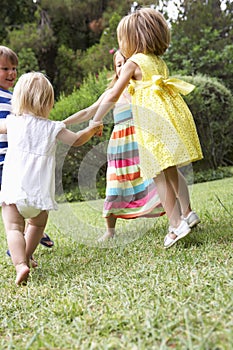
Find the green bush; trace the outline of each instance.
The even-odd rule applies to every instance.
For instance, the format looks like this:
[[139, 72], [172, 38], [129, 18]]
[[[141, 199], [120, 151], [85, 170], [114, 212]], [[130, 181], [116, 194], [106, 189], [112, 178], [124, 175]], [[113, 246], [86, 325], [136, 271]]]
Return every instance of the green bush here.
[[54, 107], [50, 114], [50, 119], [55, 120], [62, 120], [66, 118], [76, 112], [89, 106], [94, 103], [103, 92], [106, 88], [108, 84], [108, 77], [110, 73], [105, 69], [96, 75], [93, 75], [89, 73], [87, 77], [83, 82], [79, 89], [75, 89], [68, 97], [62, 94], [57, 102], [56, 102]]
[[194, 183], [198, 183], [211, 181], [218, 180], [229, 177], [232, 177], [233, 175], [233, 169], [230, 167], [220, 167], [216, 169], [210, 169], [198, 171], [195, 172], [194, 177]]
[[230, 91], [225, 86], [215, 79], [213, 78], [198, 75], [193, 77], [180, 77], [184, 80], [195, 85], [196, 87], [194, 91], [184, 98], [193, 114], [203, 151], [204, 159], [201, 161], [194, 163], [194, 168], [203, 169], [216, 169], [220, 166], [233, 165], [233, 99]]

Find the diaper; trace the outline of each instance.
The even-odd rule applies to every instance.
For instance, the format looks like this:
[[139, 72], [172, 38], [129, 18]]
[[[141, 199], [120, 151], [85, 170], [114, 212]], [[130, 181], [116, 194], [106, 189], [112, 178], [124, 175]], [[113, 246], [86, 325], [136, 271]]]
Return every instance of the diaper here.
[[16, 206], [20, 214], [26, 219], [35, 217], [40, 214], [40, 212], [43, 210], [30, 206], [25, 205], [27, 204], [19, 203], [21, 204], [16, 204]]

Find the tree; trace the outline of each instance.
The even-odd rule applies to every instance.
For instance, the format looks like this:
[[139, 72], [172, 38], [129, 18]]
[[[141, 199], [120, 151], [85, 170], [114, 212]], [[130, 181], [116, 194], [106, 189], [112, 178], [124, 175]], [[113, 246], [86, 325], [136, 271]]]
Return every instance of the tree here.
[[105, 67], [109, 69], [112, 67], [112, 58], [111, 49], [118, 47], [116, 33], [116, 28], [121, 18], [117, 13], [114, 13], [109, 21], [109, 27], [104, 30], [100, 39], [100, 43], [96, 44], [88, 49], [82, 54], [80, 64], [83, 70], [84, 75], [91, 73], [96, 74]]
[[59, 91], [67, 95], [72, 93], [74, 89], [79, 87], [81, 83], [83, 78], [82, 69], [79, 64], [79, 61], [74, 51], [62, 44], [58, 49], [55, 61], [56, 69], [56, 73], [54, 77], [54, 85], [55, 91]]
[[38, 62], [36, 58], [35, 54], [33, 50], [29, 48], [23, 48], [19, 51], [18, 55], [19, 61], [18, 72], [18, 76], [19, 76], [24, 73], [32, 71], [38, 71], [39, 69]]
[[[23, 49], [32, 49], [39, 69], [45, 71], [54, 85], [56, 96], [62, 93], [68, 94], [73, 88], [78, 87], [89, 71], [96, 74], [104, 67], [110, 68], [112, 60], [109, 50], [117, 46], [116, 29], [119, 20], [130, 11], [133, 0], [78, 0], [15, 0], [11, 2], [2, 0], [0, 16], [0, 35], [1, 43], [10, 47], [18, 53]], [[172, 42], [166, 56], [171, 73], [192, 74], [200, 73], [218, 77], [231, 89], [233, 85], [232, 41], [233, 37], [233, 0], [173, 0], [150, 1], [155, 4], [156, 8], [162, 11], [171, 24], [172, 32]], [[177, 8], [177, 20], [169, 18], [171, 4]], [[70, 67], [71, 78], [67, 79], [68, 69], [62, 66], [62, 58]], [[148, 6], [148, 1], [140, 1], [139, 6]]]
[[233, 67], [231, 54], [233, 49], [233, 5], [232, 1], [226, 1], [226, 8], [222, 11], [222, 2], [215, 0], [199, 0], [193, 1], [185, 0], [178, 16], [177, 21], [172, 23], [172, 42], [166, 56], [171, 73], [178, 72], [182, 74], [194, 75], [198, 73], [216, 77], [223, 81], [225, 85], [232, 89], [233, 86]]
[[6, 43], [7, 43], [7, 38], [8, 32], [13, 29], [20, 28], [21, 24], [24, 23], [29, 22], [29, 23], [33, 21], [34, 17], [35, 8], [32, 4], [32, 0], [17, 0], [11, 1], [5, 0], [1, 0], [0, 23], [0, 41]]

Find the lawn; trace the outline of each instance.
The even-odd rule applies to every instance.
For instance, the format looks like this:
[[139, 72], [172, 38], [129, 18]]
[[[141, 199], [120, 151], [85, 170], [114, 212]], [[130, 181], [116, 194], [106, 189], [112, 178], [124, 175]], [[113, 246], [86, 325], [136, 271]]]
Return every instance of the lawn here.
[[163, 240], [167, 226], [166, 216], [156, 219], [119, 222], [119, 235], [107, 245], [96, 246], [96, 238], [104, 231], [104, 222], [101, 216], [101, 201], [85, 203], [61, 204], [58, 212], [52, 214], [46, 232], [55, 240], [55, 246], [51, 250], [40, 245], [35, 255], [40, 267], [32, 271], [27, 286], [14, 286], [15, 272], [10, 260], [6, 253], [7, 246], [2, 222], [0, 222], [2, 244], [1, 248], [0, 333], [0, 349], [52, 349], [80, 349], [102, 349], [163, 350], [167, 349], [212, 350], [233, 350], [233, 256], [232, 252], [233, 234], [233, 178], [192, 185], [191, 194], [193, 207], [201, 217], [202, 222], [190, 235], [168, 250], [163, 250]]

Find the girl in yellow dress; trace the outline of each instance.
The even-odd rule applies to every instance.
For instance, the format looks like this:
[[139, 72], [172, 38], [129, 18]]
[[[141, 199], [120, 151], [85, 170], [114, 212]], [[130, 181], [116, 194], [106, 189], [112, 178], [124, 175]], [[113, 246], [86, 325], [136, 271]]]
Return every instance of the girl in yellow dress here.
[[168, 69], [161, 57], [168, 48], [170, 41], [170, 30], [162, 14], [151, 8], [143, 8], [124, 17], [120, 22], [117, 29], [117, 33], [120, 50], [127, 59], [117, 82], [105, 97], [94, 118], [94, 122], [99, 122], [113, 106], [129, 83], [129, 91], [132, 96], [133, 113], [139, 150], [141, 175], [145, 178], [153, 177], [157, 187], [160, 199], [169, 219], [169, 229], [164, 241], [164, 247], [169, 248], [180, 239], [186, 236], [200, 221], [198, 216], [191, 208], [188, 188], [185, 180], [178, 168], [191, 162], [199, 160], [203, 157], [194, 121], [191, 113], [180, 94], [186, 95], [193, 90], [194, 86], [178, 79], [169, 77]]

